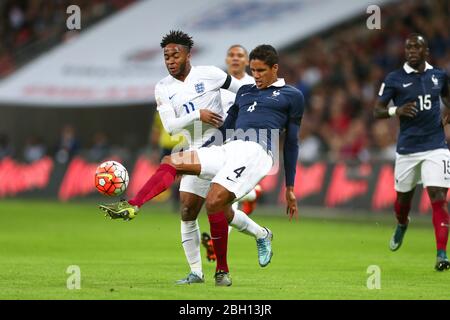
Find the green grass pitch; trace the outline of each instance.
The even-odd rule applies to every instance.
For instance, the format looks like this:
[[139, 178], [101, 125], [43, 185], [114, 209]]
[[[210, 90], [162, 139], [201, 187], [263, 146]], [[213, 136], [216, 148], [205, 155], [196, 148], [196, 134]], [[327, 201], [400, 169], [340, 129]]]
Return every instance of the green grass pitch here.
[[[206, 284], [176, 287], [174, 281], [186, 275], [188, 268], [181, 245], [179, 216], [163, 206], [148, 204], [135, 220], [128, 222], [105, 219], [94, 203], [61, 203], [48, 201], [4, 200], [0, 202], [0, 299], [225, 299], [423, 299], [450, 299], [448, 287], [450, 272], [434, 272], [435, 251], [434, 236], [431, 221], [413, 221], [401, 249], [393, 254], [388, 249], [388, 242], [393, 230], [393, 218], [377, 214], [360, 219], [312, 218], [301, 218], [296, 222], [289, 223], [281, 208], [271, 209], [279, 212], [278, 216], [270, 216], [256, 212], [252, 217], [260, 224], [271, 228], [274, 233], [272, 262], [265, 269], [258, 266], [255, 240], [234, 230], [230, 235], [228, 256], [233, 285], [226, 288], [213, 286], [214, 264], [203, 260]], [[70, 275], [66, 272], [69, 265], [78, 265], [81, 271], [81, 290], [67, 290], [66, 281]], [[367, 289], [367, 281], [370, 276], [366, 269], [371, 265], [378, 265], [381, 271], [381, 289]], [[209, 231], [206, 214], [202, 212], [200, 221], [201, 229]], [[202, 247], [202, 258], [205, 252]]]

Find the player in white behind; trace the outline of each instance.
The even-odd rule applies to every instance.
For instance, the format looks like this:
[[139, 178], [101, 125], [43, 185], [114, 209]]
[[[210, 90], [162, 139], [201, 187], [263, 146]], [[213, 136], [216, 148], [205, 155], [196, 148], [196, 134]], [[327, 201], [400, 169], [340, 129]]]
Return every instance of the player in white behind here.
[[[161, 46], [164, 51], [164, 59], [169, 75], [158, 82], [155, 88], [155, 96], [157, 107], [164, 129], [170, 134], [181, 133], [186, 136], [190, 151], [198, 149], [203, 143], [211, 138], [214, 132], [213, 128], [222, 125], [224, 114], [221, 99], [220, 89], [225, 89], [236, 93], [242, 83], [218, 68], [213, 66], [192, 66], [190, 61], [193, 42], [191, 37], [182, 31], [171, 31], [161, 40]], [[182, 245], [191, 270], [187, 277], [178, 281], [179, 284], [204, 283], [204, 278], [202, 267], [200, 248], [201, 241], [199, 226], [197, 218], [210, 187], [211, 181], [198, 178], [194, 175], [183, 175], [180, 184], [181, 218], [181, 233]], [[122, 218], [119, 214], [126, 212], [128, 220], [134, 218], [139, 208], [147, 201], [155, 196], [151, 184], [147, 183], [132, 200], [109, 205], [101, 205], [100, 208], [108, 212], [112, 218]], [[238, 212], [235, 217], [242, 224], [237, 226], [239, 230], [255, 237], [260, 234], [265, 234], [265, 229], [261, 227], [246, 217], [245, 213]], [[250, 222], [252, 230], [246, 230]], [[160, 182], [164, 184], [164, 174]]]

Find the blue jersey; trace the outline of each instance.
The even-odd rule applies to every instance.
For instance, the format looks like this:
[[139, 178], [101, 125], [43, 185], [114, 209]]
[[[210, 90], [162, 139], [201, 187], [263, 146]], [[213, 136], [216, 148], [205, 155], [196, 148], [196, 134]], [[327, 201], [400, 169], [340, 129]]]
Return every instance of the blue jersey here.
[[[256, 138], [258, 143], [270, 151], [272, 146], [271, 138], [273, 130], [279, 130], [279, 133], [286, 133], [283, 151], [284, 157], [284, 163], [286, 178], [286, 186], [294, 186], [295, 172], [298, 154], [298, 136], [300, 124], [304, 109], [304, 98], [302, 93], [297, 89], [291, 86], [286, 85], [284, 80], [280, 79], [267, 88], [259, 89], [253, 84], [243, 86], [237, 91], [235, 102], [228, 112], [228, 116], [221, 130], [234, 129], [235, 134], [230, 138], [234, 139], [251, 140]], [[257, 135], [252, 138], [252, 134]]]
[[418, 72], [405, 63], [402, 69], [397, 70], [388, 74], [380, 89], [379, 98], [382, 102], [387, 103], [392, 99], [395, 106], [399, 107], [404, 104], [410, 102], [416, 102], [417, 114], [415, 118], [400, 117], [400, 130], [397, 145], [397, 152], [400, 154], [407, 154], [443, 148], [447, 148], [444, 130], [441, 121], [440, 96], [446, 96], [448, 93], [448, 77], [445, 72], [426, 63], [426, 67], [423, 73]]
[[[258, 138], [258, 142], [269, 150], [272, 148], [270, 130], [277, 129], [282, 133], [287, 129], [290, 121], [299, 123], [304, 111], [304, 98], [301, 92], [297, 89], [289, 85], [285, 85], [284, 80], [280, 80], [265, 89], [259, 89], [253, 84], [245, 85], [240, 88], [236, 95], [234, 106], [228, 113], [236, 117], [236, 121], [233, 129], [238, 130], [240, 129], [245, 132], [249, 130], [254, 129], [261, 133], [268, 132], [267, 136], [262, 134]], [[235, 138], [249, 138], [243, 135], [239, 135], [239, 130]]]

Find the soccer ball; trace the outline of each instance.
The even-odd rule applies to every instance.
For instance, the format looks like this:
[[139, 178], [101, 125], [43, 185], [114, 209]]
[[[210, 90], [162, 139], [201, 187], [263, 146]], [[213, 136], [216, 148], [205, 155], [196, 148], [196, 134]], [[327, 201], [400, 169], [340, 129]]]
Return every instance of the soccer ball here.
[[118, 162], [114, 161], [106, 161], [98, 166], [96, 170], [95, 177], [95, 185], [98, 191], [104, 195], [111, 196], [117, 196], [123, 193], [126, 189], [128, 185], [129, 180], [129, 176], [127, 170], [123, 165]]

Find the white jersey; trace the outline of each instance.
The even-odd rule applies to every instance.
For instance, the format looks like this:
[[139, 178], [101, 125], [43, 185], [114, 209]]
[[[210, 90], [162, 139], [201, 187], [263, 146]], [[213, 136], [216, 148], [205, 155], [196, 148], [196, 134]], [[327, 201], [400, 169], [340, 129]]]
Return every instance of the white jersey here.
[[[219, 68], [212, 66], [192, 66], [188, 75], [184, 81], [180, 81], [170, 75], [159, 81], [155, 88], [155, 97], [157, 104], [157, 109], [160, 114], [163, 125], [166, 131], [170, 134], [181, 132], [186, 136], [190, 149], [197, 149], [208, 139], [212, 136], [212, 133], [208, 134], [204, 134], [206, 130], [214, 127], [200, 121], [200, 109], [208, 109], [224, 117], [221, 101], [220, 89], [224, 84], [227, 79], [227, 74]], [[194, 128], [201, 128], [197, 133]], [[237, 91], [237, 88], [232, 87]]]
[[[228, 90], [222, 89], [220, 89], [222, 104], [223, 111], [225, 114], [225, 118], [227, 115], [227, 113], [229, 109], [234, 103], [236, 95], [236, 93], [234, 93]], [[254, 78], [246, 73], [242, 79], [237, 79], [233, 77], [233, 79], [239, 82], [240, 86], [248, 84], [253, 84], [255, 83]]]

